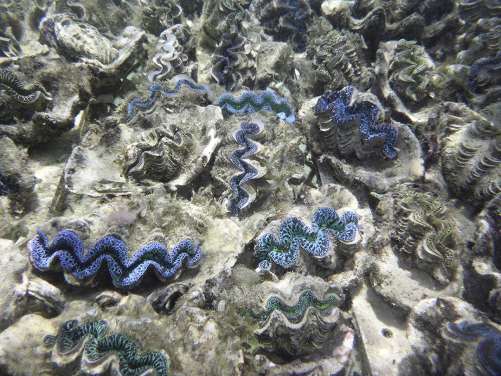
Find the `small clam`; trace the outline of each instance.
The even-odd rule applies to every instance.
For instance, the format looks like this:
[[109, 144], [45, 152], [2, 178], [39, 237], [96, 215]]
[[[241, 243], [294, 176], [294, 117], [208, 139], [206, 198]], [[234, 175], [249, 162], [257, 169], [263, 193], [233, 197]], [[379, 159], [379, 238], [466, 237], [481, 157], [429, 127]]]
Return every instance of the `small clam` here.
[[173, 283], [163, 290], [155, 292], [149, 296], [147, 300], [151, 303], [155, 311], [159, 313], [165, 313], [169, 315], [172, 314], [177, 300], [189, 290], [190, 286], [186, 284], [180, 283]]
[[123, 297], [122, 295], [115, 291], [104, 291], [98, 295], [94, 298], [94, 302], [98, 304], [102, 310], [106, 310], [105, 309], [110, 307], [115, 306], [120, 302]]
[[36, 312], [48, 317], [53, 317], [61, 313], [66, 303], [66, 302], [60, 290], [54, 286], [43, 280], [36, 277], [29, 279], [26, 273], [22, 273], [23, 283], [17, 287], [16, 292], [21, 301], [21, 305], [29, 312]]

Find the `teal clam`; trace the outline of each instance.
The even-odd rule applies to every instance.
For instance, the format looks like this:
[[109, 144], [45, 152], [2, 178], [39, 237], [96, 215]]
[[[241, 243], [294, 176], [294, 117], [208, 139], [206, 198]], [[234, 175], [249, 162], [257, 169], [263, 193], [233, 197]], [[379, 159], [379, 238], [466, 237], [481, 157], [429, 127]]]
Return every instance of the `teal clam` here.
[[[116, 333], [105, 336], [109, 324], [103, 320], [91, 320], [78, 326], [77, 320], [70, 320], [60, 324], [60, 331], [57, 337], [51, 335], [45, 336], [43, 342], [46, 347], [56, 345], [56, 349], [59, 355], [67, 356], [76, 351], [82, 351], [84, 356], [86, 365], [89, 366], [106, 364], [104, 359], [110, 355], [116, 355], [118, 358], [120, 374], [124, 376], [139, 376], [153, 369], [156, 376], [168, 376], [168, 358], [160, 352], [155, 351], [151, 351], [138, 355], [138, 345], [123, 333]], [[79, 346], [87, 336], [87, 339], [84, 346]]]
[[302, 291], [293, 293], [291, 302], [278, 295], [272, 295], [268, 298], [262, 311], [255, 313], [248, 307], [240, 311], [241, 315], [246, 316], [257, 323], [258, 328], [253, 331], [261, 346], [268, 350], [289, 358], [308, 354], [324, 347], [338, 322], [340, 315], [338, 307], [343, 301], [344, 297], [331, 292], [317, 297], [312, 289], [303, 289]]
[[339, 305], [342, 301], [341, 297], [333, 293], [326, 295], [325, 299], [318, 299], [311, 290], [305, 290], [300, 295], [297, 303], [291, 306], [284, 303], [280, 297], [276, 296], [272, 296], [267, 299], [263, 312], [255, 313], [249, 309], [242, 311], [245, 313], [254, 321], [258, 324], [259, 327], [263, 327], [269, 319], [272, 313], [278, 310], [282, 312], [292, 324], [296, 324], [302, 321], [307, 309], [312, 306], [325, 316], [330, 315], [333, 309]]
[[286, 98], [279, 99], [273, 91], [265, 90], [258, 95], [250, 91], [244, 92], [238, 100], [230, 94], [226, 93], [220, 96], [218, 100], [214, 105], [227, 110], [232, 114], [241, 113], [253, 113], [261, 111], [268, 111], [275, 112], [279, 117], [281, 119], [289, 123], [293, 123], [295, 120], [295, 115], [293, 110]]
[[357, 222], [358, 220], [355, 212], [347, 210], [341, 217], [333, 209], [326, 207], [321, 207], [314, 214], [311, 229], [300, 219], [296, 217], [289, 218], [282, 223], [279, 230], [279, 238], [277, 239], [274, 234], [266, 233], [259, 238], [258, 243], [258, 248], [255, 253], [256, 258], [263, 260], [258, 266], [264, 270], [270, 270], [272, 261], [285, 268], [291, 267], [297, 259], [300, 246], [315, 257], [322, 257], [326, 256], [329, 250], [329, 232], [331, 232], [342, 242], [349, 243], [356, 240], [358, 227]]

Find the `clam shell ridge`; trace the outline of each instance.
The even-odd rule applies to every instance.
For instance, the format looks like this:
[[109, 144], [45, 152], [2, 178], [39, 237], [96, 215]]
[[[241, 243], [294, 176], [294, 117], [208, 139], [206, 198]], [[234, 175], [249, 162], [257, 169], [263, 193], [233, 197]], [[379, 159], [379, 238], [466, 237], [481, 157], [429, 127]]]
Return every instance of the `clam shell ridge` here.
[[339, 311], [337, 307], [342, 301], [341, 297], [332, 293], [326, 294], [323, 300], [317, 298], [311, 290], [303, 290], [299, 296], [295, 305], [287, 305], [279, 296], [272, 296], [268, 298], [264, 310], [256, 314], [247, 309], [249, 317], [257, 322], [260, 327], [253, 332], [267, 350], [294, 357], [300, 356], [322, 348], [339, 319]]
[[118, 50], [113, 47], [110, 40], [100, 34], [98, 30], [89, 24], [83, 22], [76, 19], [71, 14], [56, 14], [45, 18], [41, 21], [40, 30], [44, 35], [56, 48], [58, 52], [73, 59], [83, 58], [95, 59], [104, 64], [108, 64], [112, 62], [117, 58], [119, 54]]

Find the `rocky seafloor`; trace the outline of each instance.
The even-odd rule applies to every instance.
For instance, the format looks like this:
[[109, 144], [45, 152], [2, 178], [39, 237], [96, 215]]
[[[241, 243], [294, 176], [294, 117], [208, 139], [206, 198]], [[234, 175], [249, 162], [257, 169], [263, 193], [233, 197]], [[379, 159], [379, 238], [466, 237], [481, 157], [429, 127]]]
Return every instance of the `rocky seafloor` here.
[[497, 0], [310, 0], [192, 0], [2, 0], [0, 8], [0, 375], [9, 375], [367, 375], [501, 375], [501, 3]]

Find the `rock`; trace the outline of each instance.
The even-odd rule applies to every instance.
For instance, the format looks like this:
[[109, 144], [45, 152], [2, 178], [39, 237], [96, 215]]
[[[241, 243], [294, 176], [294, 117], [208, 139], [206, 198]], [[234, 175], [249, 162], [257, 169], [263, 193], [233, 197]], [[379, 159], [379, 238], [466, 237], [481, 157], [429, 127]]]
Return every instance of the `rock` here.
[[404, 268], [403, 265], [399, 265], [399, 259], [393, 252], [390, 247], [384, 247], [376, 261], [372, 265], [372, 271], [369, 279], [371, 288], [385, 303], [408, 312], [420, 301], [427, 298], [455, 296], [460, 296], [462, 286], [460, 282], [461, 278], [456, 279], [445, 287], [435, 281], [425, 272], [420, 270]]
[[4, 330], [18, 319], [22, 312], [19, 306], [20, 300], [25, 295], [25, 291], [20, 293], [17, 290], [18, 286], [22, 283], [23, 275], [26, 271], [28, 267], [28, 260], [20, 254], [18, 248], [10, 240], [0, 239], [0, 243], [2, 250], [0, 257], [0, 270], [3, 277], [0, 286], [0, 299], [1, 315], [0, 330]]
[[356, 295], [353, 299], [352, 307], [353, 317], [356, 332], [361, 344], [363, 357], [368, 369], [366, 372], [373, 374], [390, 375], [398, 375], [400, 365], [405, 358], [413, 355], [413, 351], [406, 337], [405, 320], [401, 313], [392, 306], [385, 303], [369, 288], [363, 285], [358, 290]]
[[[12, 374], [21, 375], [21, 374], [38, 375], [49, 374], [53, 372], [49, 362], [50, 354], [47, 349], [43, 346], [43, 339], [46, 335], [51, 334], [53, 330], [50, 321], [38, 315], [27, 315], [22, 317], [19, 321], [0, 333], [0, 369], [3, 369]], [[25, 361], [29, 358], [29, 362]]]
[[16, 146], [12, 140], [4, 136], [0, 138], [0, 172], [2, 180], [7, 179], [10, 181], [11, 191], [8, 196], [10, 201], [9, 204], [12, 212], [18, 214], [23, 213], [30, 208], [28, 206], [30, 200], [33, 200], [33, 193], [36, 183], [36, 179], [28, 165], [28, 157], [26, 151]]

